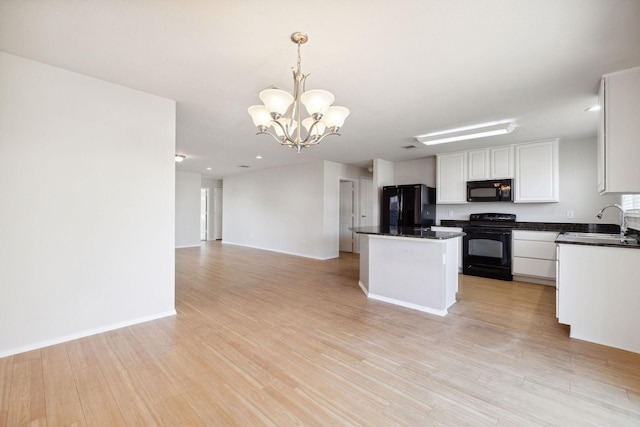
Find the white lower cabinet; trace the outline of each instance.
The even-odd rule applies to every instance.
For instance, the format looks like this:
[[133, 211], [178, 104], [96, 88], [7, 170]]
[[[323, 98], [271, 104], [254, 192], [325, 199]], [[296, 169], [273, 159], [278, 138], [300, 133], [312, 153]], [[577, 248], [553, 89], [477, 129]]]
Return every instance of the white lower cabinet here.
[[540, 231], [514, 230], [512, 235], [513, 239], [512, 264], [512, 274], [515, 276], [523, 276], [520, 280], [553, 285], [556, 278], [556, 246], [555, 241], [558, 235], [558, 232]]
[[558, 295], [558, 319], [560, 323], [570, 325], [570, 337], [640, 353], [640, 334], [637, 329], [640, 324], [640, 311], [638, 303], [640, 299], [640, 286], [638, 286], [637, 267], [640, 263], [640, 250], [636, 248], [625, 248], [567, 244], [560, 243], [558, 247], [558, 279], [557, 283]]

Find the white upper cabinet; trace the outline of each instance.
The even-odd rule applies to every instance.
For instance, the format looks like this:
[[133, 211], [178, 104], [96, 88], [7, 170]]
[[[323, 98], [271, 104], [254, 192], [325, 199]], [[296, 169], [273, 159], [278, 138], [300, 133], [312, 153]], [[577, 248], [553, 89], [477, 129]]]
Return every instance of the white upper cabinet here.
[[553, 140], [514, 145], [515, 157], [514, 202], [519, 203], [552, 202], [559, 202], [559, 164], [558, 139]]
[[461, 152], [457, 153], [437, 154], [436, 194], [437, 204], [457, 204], [466, 203], [467, 160], [467, 152]]
[[467, 178], [469, 181], [484, 180], [488, 179], [490, 174], [490, 158], [488, 149], [478, 150], [468, 151], [467, 155], [468, 167], [468, 174]]
[[513, 146], [505, 146], [503, 147], [496, 147], [484, 149], [468, 151], [468, 181], [509, 178], [513, 178]]
[[598, 136], [598, 190], [602, 193], [640, 193], [640, 169], [637, 165], [640, 151], [640, 68], [635, 68], [606, 75], [601, 79], [600, 96], [600, 105], [602, 106]]
[[514, 178], [514, 151], [513, 146], [505, 146], [501, 147], [489, 148], [490, 162], [490, 179]]

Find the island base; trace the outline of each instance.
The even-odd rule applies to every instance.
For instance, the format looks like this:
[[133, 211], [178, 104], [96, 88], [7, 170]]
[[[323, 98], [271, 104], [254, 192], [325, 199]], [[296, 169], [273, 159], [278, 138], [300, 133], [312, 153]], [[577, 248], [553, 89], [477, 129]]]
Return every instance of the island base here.
[[437, 315], [445, 316], [451, 306], [455, 303], [458, 286], [458, 271], [459, 239], [420, 239], [405, 237], [370, 235], [361, 235], [360, 246], [360, 285], [366, 297]]

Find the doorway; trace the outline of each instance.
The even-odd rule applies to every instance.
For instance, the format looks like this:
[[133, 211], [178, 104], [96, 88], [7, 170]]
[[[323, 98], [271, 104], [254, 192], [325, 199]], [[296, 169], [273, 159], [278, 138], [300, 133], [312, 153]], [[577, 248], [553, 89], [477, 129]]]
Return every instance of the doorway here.
[[355, 205], [354, 201], [355, 195], [354, 181], [340, 180], [340, 200], [339, 209], [340, 215], [339, 224], [339, 251], [346, 252], [353, 252], [355, 247], [354, 243], [354, 233], [349, 229], [355, 225]]
[[222, 198], [223, 192], [222, 188], [201, 188], [200, 232], [200, 240], [222, 240]]
[[209, 221], [209, 188], [201, 188], [201, 198], [200, 221], [200, 240], [204, 241], [208, 240], [209, 229], [208, 225]]
[[212, 230], [213, 230], [211, 238], [213, 240], [222, 240], [222, 212], [223, 188], [213, 188], [213, 204], [212, 211], [213, 209]]

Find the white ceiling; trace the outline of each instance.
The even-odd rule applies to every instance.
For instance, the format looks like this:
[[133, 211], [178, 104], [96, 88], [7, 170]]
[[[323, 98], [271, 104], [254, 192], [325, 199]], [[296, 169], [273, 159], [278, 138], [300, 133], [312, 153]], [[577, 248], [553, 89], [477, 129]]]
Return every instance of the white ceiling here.
[[[245, 0], [194, 0], [186, 1], [134, 0], [86, 1], [60, 0], [0, 0], [0, 47], [3, 51], [150, 93], [177, 100], [177, 151], [188, 158], [176, 168], [218, 178], [245, 171], [240, 165], [263, 168], [322, 159], [367, 167], [374, 157], [392, 161], [416, 159], [442, 152], [552, 138], [573, 138], [596, 134], [597, 115], [583, 111], [596, 102], [600, 75], [640, 65], [640, 0], [326, 0], [321, 2]], [[309, 42], [302, 47], [302, 72], [310, 74], [306, 88], [322, 88], [335, 93], [336, 103], [352, 110], [339, 136], [329, 137], [319, 145], [297, 154], [264, 135], [257, 136], [246, 107], [259, 103], [258, 91], [272, 85], [292, 91], [291, 68], [296, 64], [296, 46], [288, 39], [295, 30], [309, 33]], [[515, 119], [518, 127], [508, 136], [405, 150], [401, 147], [415, 143], [414, 136], [437, 130], [508, 118]]]

